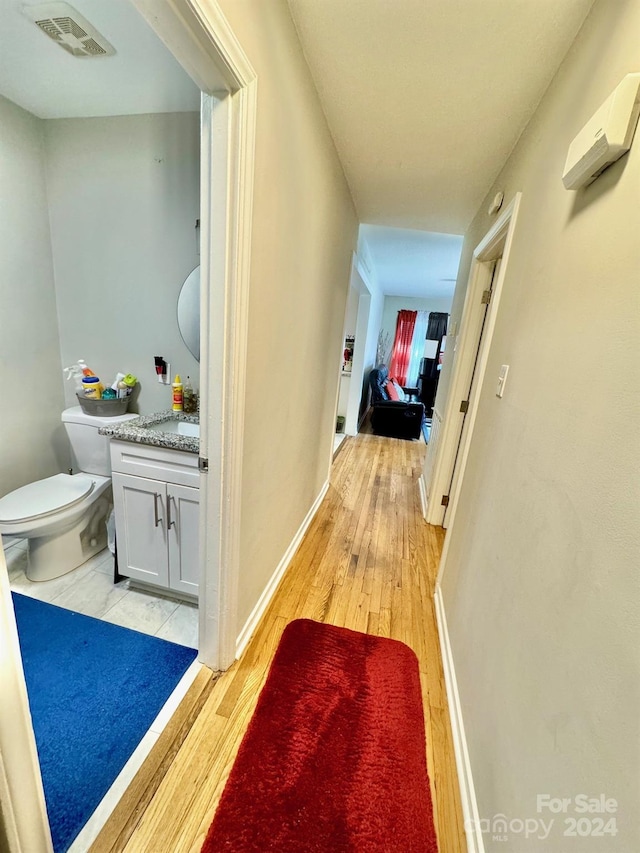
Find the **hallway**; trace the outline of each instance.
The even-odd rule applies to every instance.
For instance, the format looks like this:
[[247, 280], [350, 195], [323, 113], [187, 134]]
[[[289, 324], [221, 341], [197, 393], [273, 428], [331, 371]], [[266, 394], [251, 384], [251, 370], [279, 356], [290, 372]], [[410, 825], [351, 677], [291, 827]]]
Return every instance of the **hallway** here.
[[95, 851], [124, 850], [128, 853], [182, 853], [199, 851], [241, 739], [250, 718], [282, 630], [291, 619], [305, 617], [401, 640], [413, 648], [419, 658], [425, 712], [428, 766], [434, 804], [434, 815], [441, 853], [457, 853], [466, 847], [433, 600], [433, 588], [443, 541], [443, 530], [425, 525], [420, 512], [417, 480], [421, 471], [426, 447], [422, 442], [401, 441], [362, 434], [345, 442], [334, 462], [329, 491], [290, 566], [268, 610], [241, 660], [215, 682], [206, 684], [194, 704], [195, 721], [176, 753], [172, 748], [151, 778], [143, 767], [134, 783], [147, 807], [138, 808], [139, 818], [117, 810], [91, 850]]

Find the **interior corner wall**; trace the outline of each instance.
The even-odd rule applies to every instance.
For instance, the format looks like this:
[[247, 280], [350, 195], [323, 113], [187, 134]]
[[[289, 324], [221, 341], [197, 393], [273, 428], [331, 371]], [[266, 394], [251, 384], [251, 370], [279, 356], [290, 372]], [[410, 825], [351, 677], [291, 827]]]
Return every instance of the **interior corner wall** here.
[[[145, 415], [171, 407], [171, 386], [157, 383], [153, 357], [161, 354], [171, 365], [172, 374], [189, 375], [196, 388], [199, 380], [199, 365], [182, 340], [177, 323], [177, 301], [183, 282], [198, 264], [196, 221], [199, 217], [200, 116], [195, 112], [48, 120], [44, 122], [48, 194], [62, 363], [66, 367], [81, 358], [109, 385], [118, 372], [133, 373], [139, 381], [133, 409]], [[77, 405], [73, 382], [65, 382], [66, 405]]]
[[[501, 813], [509, 821], [554, 820], [547, 837], [523, 837], [521, 830], [509, 830], [504, 841], [489, 830], [484, 836], [486, 850], [516, 853], [526, 848], [562, 853], [575, 844], [594, 853], [629, 853], [640, 848], [637, 804], [640, 799], [640, 611], [638, 557], [640, 550], [640, 222], [638, 216], [640, 177], [640, 139], [637, 132], [632, 150], [585, 189], [567, 193], [561, 180], [568, 144], [627, 72], [640, 70], [640, 0], [598, 0], [529, 125], [466, 234], [463, 262], [468, 273], [472, 251], [495, 221], [484, 212], [498, 189], [509, 199], [522, 190], [522, 200], [460, 500], [450, 538], [442, 590], [479, 813], [488, 822]], [[579, 794], [616, 800], [615, 811], [602, 814], [580, 811]], [[504, 398], [495, 397], [495, 388], [501, 364], [511, 365]], [[544, 795], [568, 799], [564, 811], [553, 813], [537, 800]], [[615, 819], [617, 834], [596, 835], [596, 818]], [[579, 817], [588, 838], [567, 838], [564, 834]]]
[[352, 200], [286, 3], [281, 0], [222, 0], [220, 5], [257, 75], [257, 123], [250, 290], [240, 548], [239, 632], [280, 563], [327, 480], [334, 431], [343, 328], [353, 252], [356, 247], [358, 224]]
[[369, 317], [365, 346], [361, 398], [359, 416], [359, 422], [363, 419], [370, 405], [370, 397], [369, 378], [370, 372], [376, 365], [378, 360], [377, 356], [379, 336], [382, 328], [382, 320], [385, 297], [379, 285], [369, 249], [360, 232], [359, 234], [357, 260], [357, 271], [370, 296]]
[[60, 418], [64, 403], [46, 191], [42, 128], [40, 120], [0, 96], [0, 184], [4, 200], [0, 208], [0, 363], [3, 380], [3, 402], [0, 423], [0, 496], [28, 483], [65, 470], [69, 463], [68, 448]]
[[371, 297], [371, 301], [365, 354], [364, 377], [365, 384], [368, 388], [368, 374], [376, 365], [379, 334], [382, 328], [382, 321], [384, 306], [384, 296], [379, 290], [374, 287], [369, 286]]
[[[349, 288], [346, 305], [344, 322], [343, 339], [350, 335], [355, 337], [359, 306], [360, 294], [356, 286], [352, 284]], [[338, 398], [337, 415], [347, 417], [348, 412], [352, 378], [351, 374], [345, 374], [341, 372]], [[357, 275], [354, 269], [351, 275]]]

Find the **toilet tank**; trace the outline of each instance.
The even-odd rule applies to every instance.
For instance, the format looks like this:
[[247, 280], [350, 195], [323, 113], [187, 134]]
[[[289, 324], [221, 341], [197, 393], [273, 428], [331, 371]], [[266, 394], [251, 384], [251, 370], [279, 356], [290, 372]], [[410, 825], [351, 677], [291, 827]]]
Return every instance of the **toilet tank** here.
[[109, 426], [139, 417], [135, 414], [126, 414], [114, 417], [102, 417], [89, 415], [83, 412], [81, 408], [77, 406], [64, 410], [62, 414], [62, 420], [71, 445], [72, 455], [72, 462], [74, 470], [97, 475], [110, 476], [111, 472], [109, 452], [109, 436], [98, 435], [98, 429], [104, 426]]

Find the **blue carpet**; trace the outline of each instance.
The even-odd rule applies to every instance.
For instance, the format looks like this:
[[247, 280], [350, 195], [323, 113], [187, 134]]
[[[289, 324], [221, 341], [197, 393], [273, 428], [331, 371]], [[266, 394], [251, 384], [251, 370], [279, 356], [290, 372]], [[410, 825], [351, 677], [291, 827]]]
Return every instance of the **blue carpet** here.
[[64, 853], [93, 812], [133, 752], [176, 685], [197, 654], [195, 650], [72, 612], [13, 592], [13, 598], [25, 676], [55, 853]]

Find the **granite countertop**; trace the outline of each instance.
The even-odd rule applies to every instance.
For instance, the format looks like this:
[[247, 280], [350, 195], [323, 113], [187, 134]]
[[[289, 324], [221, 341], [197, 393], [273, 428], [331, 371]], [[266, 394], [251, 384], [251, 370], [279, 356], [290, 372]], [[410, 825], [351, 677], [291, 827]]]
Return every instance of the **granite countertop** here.
[[[110, 426], [102, 427], [98, 430], [99, 434], [108, 436], [114, 439], [199, 454], [199, 437], [181, 434], [176, 431], [178, 422], [195, 425], [199, 425], [199, 416], [174, 412], [170, 410], [136, 418]], [[160, 428], [150, 429], [152, 426], [166, 422], [168, 428], [165, 432]]]

